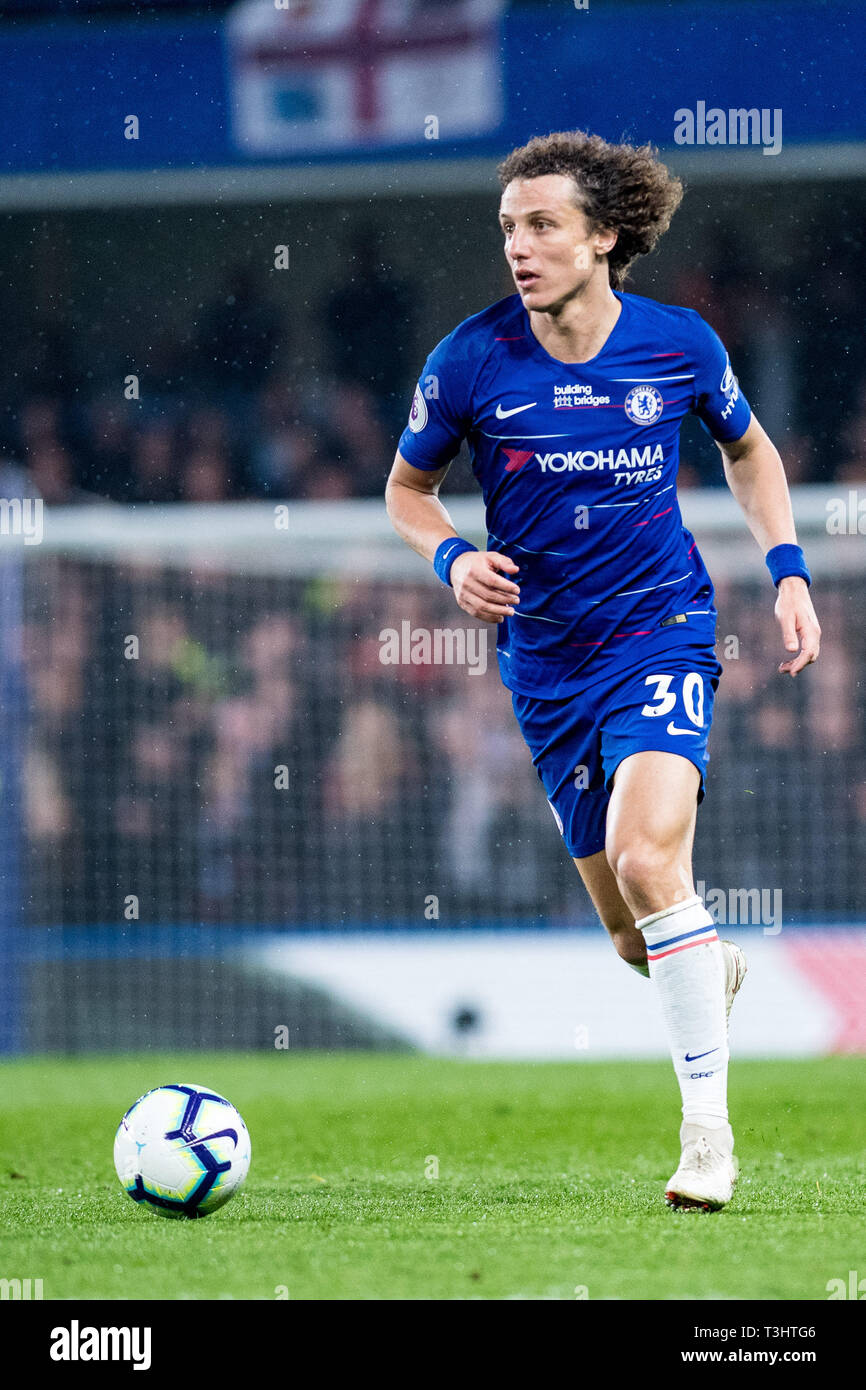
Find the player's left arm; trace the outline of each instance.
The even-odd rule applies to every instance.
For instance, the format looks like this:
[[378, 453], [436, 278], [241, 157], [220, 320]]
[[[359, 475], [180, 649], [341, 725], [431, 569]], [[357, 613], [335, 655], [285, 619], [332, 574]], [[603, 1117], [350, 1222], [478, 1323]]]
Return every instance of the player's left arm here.
[[[780, 455], [753, 414], [745, 433], [735, 441], [716, 442], [722, 455], [725, 475], [729, 487], [743, 511], [750, 530], [765, 556], [770, 549], [780, 544], [797, 544], [793, 514], [786, 476]], [[821, 632], [806, 581], [798, 575], [790, 575], [779, 580], [775, 612], [781, 627], [785, 649], [795, 654], [779, 665], [779, 672], [795, 676], [802, 669], [816, 660], [819, 653]]]

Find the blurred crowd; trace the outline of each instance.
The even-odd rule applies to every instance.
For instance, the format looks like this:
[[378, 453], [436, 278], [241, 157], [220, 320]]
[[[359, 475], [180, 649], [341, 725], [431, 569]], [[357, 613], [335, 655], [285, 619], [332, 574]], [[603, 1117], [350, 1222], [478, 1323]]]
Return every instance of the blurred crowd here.
[[[5, 452], [24, 464], [45, 502], [57, 505], [107, 498], [120, 502], [216, 502], [237, 498], [332, 499], [379, 496], [407, 415], [415, 380], [435, 340], [423, 328], [418, 288], [388, 269], [376, 231], [359, 226], [348, 249], [346, 275], [317, 308], [321, 366], [313, 368], [299, 329], [240, 265], [183, 336], [165, 334], [154, 343], [140, 399], [132, 386], [106, 388], [76, 367], [75, 334], [50, 315], [20, 329], [32, 334], [5, 413]], [[640, 267], [633, 289], [699, 309], [726, 342], [744, 389], [781, 451], [790, 483], [866, 480], [866, 372], [855, 346], [864, 309], [859, 282], [844, 261], [835, 256], [789, 294], [770, 289], [733, 256], [720, 257], [718, 267], [681, 271], [660, 288], [644, 281], [653, 268]], [[696, 421], [689, 420], [683, 430], [680, 486], [723, 485], [717, 452]], [[473, 488], [465, 447], [448, 485], [464, 491]]]
[[[456, 627], [452, 598], [440, 586], [222, 573], [218, 567], [165, 568], [41, 555], [26, 567], [25, 678], [18, 692], [4, 690], [4, 719], [25, 719], [29, 734], [6, 739], [6, 749], [20, 748], [28, 919], [35, 923], [119, 923], [131, 896], [141, 921], [452, 926], [473, 922], [593, 925], [593, 913], [561, 842], [497, 673], [490, 629], [486, 675], [444, 665], [382, 665], [379, 634], [387, 627]], [[429, 341], [417, 288], [392, 274], [371, 231], [357, 230], [343, 277], [319, 306], [320, 353], [306, 354], [297, 327], [242, 266], [235, 269], [184, 337], [155, 339], [140, 401], [76, 369], [74, 334], [58, 319], [38, 318], [18, 360], [28, 364], [5, 411], [4, 445], [48, 503], [218, 501], [236, 498], [379, 498]], [[821, 585], [822, 654], [808, 678], [780, 686], [778, 634], [766, 591], [716, 578], [723, 679], [712, 736], [708, 799], [697, 826], [696, 869], [709, 885], [782, 888], [787, 916], [862, 914], [859, 873], [866, 847], [866, 634], [858, 615], [866, 594], [859, 576]], [[861, 283], [841, 252], [771, 294], [729, 247], [709, 269], [675, 270], [660, 288], [644, 268], [632, 288], [698, 309], [720, 333], [761, 420], [781, 449], [790, 482], [866, 481], [866, 370], [856, 346], [863, 309]], [[683, 430], [681, 486], [724, 485], [717, 450], [693, 420]], [[453, 470], [457, 487], [473, 487], [464, 457]], [[737, 654], [722, 653], [724, 635], [737, 634]], [[136, 657], [124, 650], [130, 633], [139, 639]]]
[[[640, 292], [697, 310], [711, 324], [726, 346], [741, 386], [765, 430], [780, 450], [789, 484], [866, 482], [866, 370], [856, 346], [866, 307], [862, 277], [859, 272], [859, 249], [847, 242], [829, 252], [819, 264], [789, 266], [785, 274], [756, 274], [754, 250], [730, 244], [721, 237], [706, 258], [707, 266], [677, 270], [662, 295], [651, 288]], [[680, 486], [710, 486], [724, 483], [715, 448], [697, 439], [698, 423], [688, 419], [682, 433]]]
[[74, 337], [60, 319], [44, 318], [35, 325], [32, 348], [8, 412], [7, 452], [23, 463], [46, 504], [59, 505], [108, 499], [120, 502], [215, 502], [248, 497], [328, 499], [379, 495], [407, 415], [415, 362], [404, 359], [415, 315], [409, 288], [380, 265], [375, 234], [361, 228], [350, 246], [347, 278], [321, 304], [321, 327], [327, 370], [313, 372], [297, 343], [292, 354], [286, 317], [255, 284], [244, 267], [235, 267], [224, 289], [202, 312], [186, 338], [163, 335], [152, 347], [145, 385], [125, 377], [123, 387], [98, 390], [75, 367]]
[[[441, 586], [227, 574], [205, 566], [179, 570], [42, 556], [28, 573], [24, 641], [29, 729], [22, 769], [29, 921], [122, 924], [130, 894], [140, 922], [339, 925], [594, 924], [592, 909], [563, 846], [498, 675], [490, 627], [486, 674], [443, 664], [383, 665], [381, 632], [408, 619], [413, 629], [459, 626], [451, 597]], [[856, 674], [866, 668], [866, 636], [855, 615], [864, 595], [862, 580], [822, 584], [822, 656], [806, 679], [783, 683], [776, 671], [780, 648], [769, 595], [750, 584], [718, 584], [719, 653], [724, 669], [712, 736], [707, 800], [699, 818], [695, 870], [711, 886], [782, 889], [786, 920], [821, 913], [835, 919], [862, 910], [861, 871], [866, 842], [866, 696]]]

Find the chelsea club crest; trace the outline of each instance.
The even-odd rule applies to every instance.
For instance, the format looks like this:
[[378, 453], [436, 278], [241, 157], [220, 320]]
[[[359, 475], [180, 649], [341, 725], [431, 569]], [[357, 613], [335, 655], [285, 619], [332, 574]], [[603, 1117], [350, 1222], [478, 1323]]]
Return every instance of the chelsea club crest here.
[[624, 408], [628, 417], [633, 423], [644, 426], [654, 423], [660, 416], [663, 410], [664, 403], [660, 392], [651, 385], [639, 385], [630, 390], [625, 399]]

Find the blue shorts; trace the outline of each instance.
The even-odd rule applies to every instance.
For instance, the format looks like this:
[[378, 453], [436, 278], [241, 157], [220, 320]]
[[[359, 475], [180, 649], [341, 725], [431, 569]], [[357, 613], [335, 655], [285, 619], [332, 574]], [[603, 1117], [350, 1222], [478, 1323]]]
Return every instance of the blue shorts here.
[[682, 646], [594, 685], [579, 695], [553, 700], [511, 693], [514, 711], [566, 846], [573, 858], [585, 857], [604, 849], [607, 808], [616, 767], [628, 755], [645, 750], [673, 752], [688, 759], [700, 770], [699, 805], [705, 795], [704, 775], [709, 759], [707, 747], [715, 694], [723, 669], [710, 646]]

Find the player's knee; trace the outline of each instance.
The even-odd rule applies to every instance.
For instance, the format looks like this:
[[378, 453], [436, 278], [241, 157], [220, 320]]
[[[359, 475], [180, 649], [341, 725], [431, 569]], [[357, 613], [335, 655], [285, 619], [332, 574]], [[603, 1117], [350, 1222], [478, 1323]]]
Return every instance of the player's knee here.
[[607, 854], [621, 890], [633, 897], [651, 892], [662, 876], [666, 876], [671, 867], [671, 857], [665, 848], [648, 841], [632, 843], [623, 849]]

